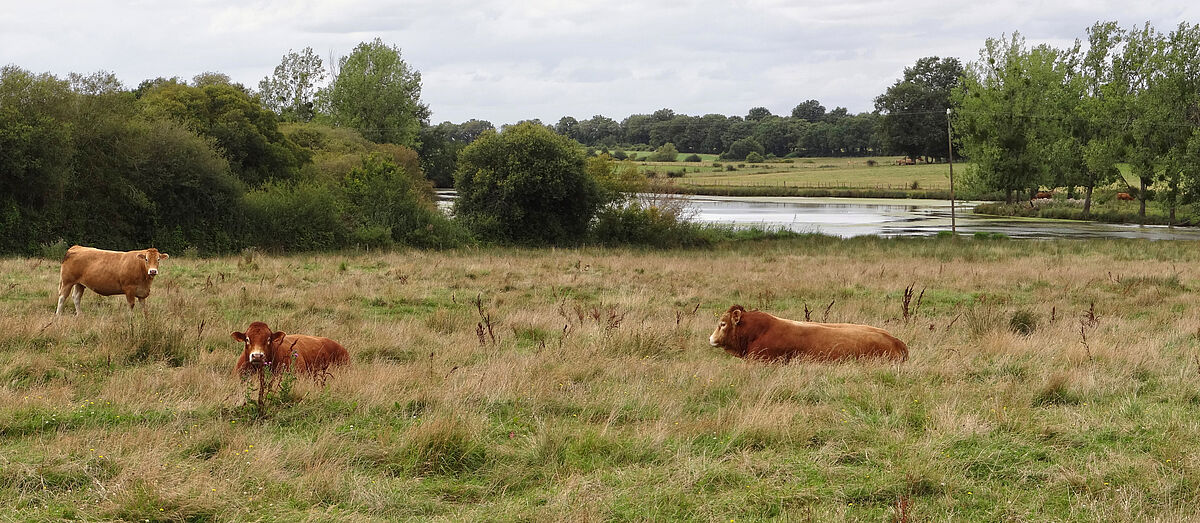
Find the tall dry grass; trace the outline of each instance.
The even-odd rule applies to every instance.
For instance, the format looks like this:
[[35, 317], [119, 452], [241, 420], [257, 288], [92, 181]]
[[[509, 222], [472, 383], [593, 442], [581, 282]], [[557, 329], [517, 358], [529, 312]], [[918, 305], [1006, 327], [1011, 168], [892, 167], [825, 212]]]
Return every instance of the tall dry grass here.
[[[481, 250], [205, 259], [171, 257], [148, 300], [150, 319], [128, 313], [121, 299], [85, 296], [83, 316], [53, 318], [57, 264], [35, 259], [0, 260], [0, 496], [9, 501], [11, 519], [247, 520], [258, 519], [607, 520], [886, 519], [1169, 520], [1192, 515], [1200, 493], [1197, 456], [1200, 365], [1196, 257], [1190, 244], [1137, 242], [987, 242], [934, 240], [837, 240], [815, 237], [702, 251], [576, 250]], [[705, 342], [718, 313], [735, 302], [790, 317], [884, 326], [911, 346], [910, 360], [900, 366], [876, 362], [765, 364], [736, 360]], [[229, 335], [260, 319], [278, 330], [332, 337], [350, 349], [354, 363], [323, 384], [297, 380], [292, 401], [270, 403], [264, 415], [246, 405], [257, 396], [231, 373], [241, 348]], [[906, 286], [925, 293], [906, 322], [902, 309]], [[1018, 310], [1037, 320], [1028, 336], [1009, 328]]]

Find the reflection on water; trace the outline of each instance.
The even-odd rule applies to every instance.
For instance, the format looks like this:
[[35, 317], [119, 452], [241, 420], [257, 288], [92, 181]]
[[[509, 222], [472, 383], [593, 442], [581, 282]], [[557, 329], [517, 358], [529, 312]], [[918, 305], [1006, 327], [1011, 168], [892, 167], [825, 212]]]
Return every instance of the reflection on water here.
[[[780, 227], [800, 232], [816, 232], [843, 237], [874, 235], [889, 237], [932, 235], [951, 229], [949, 201], [852, 198], [758, 197], [726, 197], [694, 196], [689, 198], [696, 212], [694, 220], [701, 222]], [[1200, 230], [1189, 227], [1141, 226], [1059, 220], [989, 217], [970, 213], [977, 202], [956, 202], [956, 222], [958, 233], [993, 232], [1016, 238], [1134, 238], [1200, 240]]]
[[[778, 227], [800, 232], [816, 232], [843, 237], [866, 235], [893, 236], [927, 236], [951, 229], [950, 202], [940, 200], [846, 198], [686, 196], [695, 212], [692, 219], [699, 222]], [[1014, 238], [1046, 239], [1053, 238], [1126, 238], [1200, 240], [1200, 229], [1188, 227], [1144, 226], [1058, 220], [988, 217], [974, 214], [970, 211], [979, 202], [958, 202], [956, 216], [958, 234], [981, 232], [1001, 233]], [[447, 210], [454, 197], [453, 191], [438, 190], [439, 206]]]

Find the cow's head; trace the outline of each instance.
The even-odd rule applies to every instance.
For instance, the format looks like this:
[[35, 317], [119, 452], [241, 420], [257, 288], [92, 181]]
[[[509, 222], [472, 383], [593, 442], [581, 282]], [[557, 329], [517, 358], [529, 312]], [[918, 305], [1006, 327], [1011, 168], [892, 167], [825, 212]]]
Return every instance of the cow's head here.
[[709, 338], [711, 346], [721, 347], [728, 346], [731, 342], [737, 327], [740, 323], [745, 309], [740, 305], [732, 305], [726, 312], [722, 314], [716, 328]]
[[273, 332], [264, 322], [253, 322], [247, 329], [245, 333], [239, 332], [232, 332], [232, 338], [245, 344], [244, 355], [246, 362], [254, 366], [259, 366], [271, 363], [272, 347], [278, 346], [286, 334], [281, 331]]
[[137, 254], [137, 257], [145, 263], [148, 276], [153, 277], [158, 274], [158, 264], [160, 260], [169, 258], [169, 255], [165, 253], [161, 253], [155, 248], [150, 248]]

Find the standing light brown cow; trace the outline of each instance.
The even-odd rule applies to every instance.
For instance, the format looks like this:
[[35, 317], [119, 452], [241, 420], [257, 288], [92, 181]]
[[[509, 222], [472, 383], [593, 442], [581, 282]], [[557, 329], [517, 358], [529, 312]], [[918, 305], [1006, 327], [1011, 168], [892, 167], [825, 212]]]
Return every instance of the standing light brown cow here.
[[717, 327], [709, 338], [710, 344], [740, 358], [787, 362], [793, 358], [798, 358], [828, 361], [849, 358], [886, 358], [903, 362], [909, 353], [906, 344], [883, 329], [857, 324], [817, 323], [801, 322], [779, 318], [757, 310], [746, 311], [741, 305], [733, 305], [721, 316]]
[[141, 303], [144, 314], [148, 314], [144, 300], [149, 295], [151, 283], [158, 274], [159, 261], [170, 257], [165, 253], [161, 253], [155, 248], [125, 252], [103, 250], [76, 245], [68, 249], [60, 270], [60, 287], [56, 315], [61, 314], [65, 298], [70, 294], [74, 303], [76, 316], [80, 313], [80, 303], [85, 287], [103, 296], [124, 294], [132, 312], [135, 298]]
[[232, 338], [245, 344], [245, 349], [235, 365], [234, 373], [243, 377], [267, 367], [275, 374], [289, 370], [297, 374], [304, 374], [315, 377], [321, 376], [332, 366], [349, 364], [349, 356], [347, 350], [337, 342], [328, 338], [294, 334], [287, 334], [281, 331], [272, 331], [265, 322], [252, 322], [245, 332], [232, 332]]

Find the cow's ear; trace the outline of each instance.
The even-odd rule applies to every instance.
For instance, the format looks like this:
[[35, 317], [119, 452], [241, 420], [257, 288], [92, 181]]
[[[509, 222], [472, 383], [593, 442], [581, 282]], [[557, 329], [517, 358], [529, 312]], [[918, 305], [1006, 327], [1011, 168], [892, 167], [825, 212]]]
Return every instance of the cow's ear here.
[[160, 253], [159, 256], [159, 258], [160, 260], [169, 258], [169, 254], [164, 253]]
[[736, 326], [740, 323], [741, 317], [742, 319], [743, 310], [739, 308], [731, 311], [731, 318], [732, 324]]
[[235, 340], [241, 342], [247, 342], [247, 338], [245, 334], [241, 332], [233, 332], [231, 336]]
[[144, 261], [148, 261], [148, 258], [146, 254], [144, 253], [139, 253], [136, 257]]
[[277, 343], [281, 342], [286, 335], [284, 331], [278, 331], [273, 333], [270, 339], [271, 343]]

